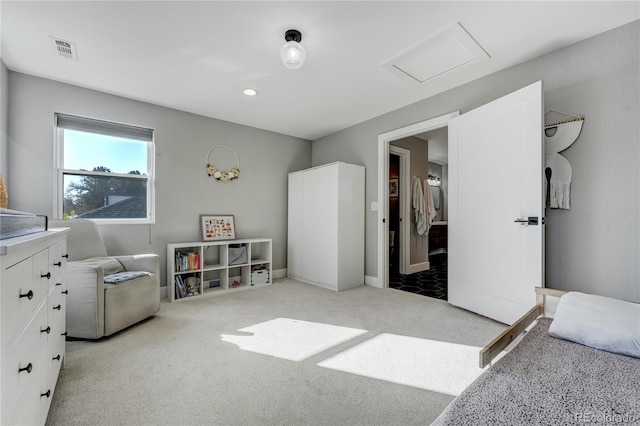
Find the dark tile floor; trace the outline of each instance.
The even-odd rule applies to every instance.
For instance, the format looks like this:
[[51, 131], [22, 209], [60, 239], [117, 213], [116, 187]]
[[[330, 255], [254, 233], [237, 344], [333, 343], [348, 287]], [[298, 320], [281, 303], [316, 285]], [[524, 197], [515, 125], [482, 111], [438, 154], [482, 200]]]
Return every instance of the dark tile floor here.
[[389, 278], [389, 287], [439, 299], [447, 300], [447, 253], [442, 253], [429, 256], [429, 260], [431, 268], [430, 270], [407, 275], [402, 275], [396, 272], [390, 271]]

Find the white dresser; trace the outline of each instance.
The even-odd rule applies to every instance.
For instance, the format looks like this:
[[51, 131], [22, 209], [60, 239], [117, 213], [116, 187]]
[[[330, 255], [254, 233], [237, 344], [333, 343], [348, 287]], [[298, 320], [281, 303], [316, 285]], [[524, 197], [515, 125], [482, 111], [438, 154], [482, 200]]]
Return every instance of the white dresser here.
[[345, 290], [364, 284], [364, 232], [365, 196], [365, 167], [341, 162], [337, 162], [289, 174], [288, 179], [288, 256], [287, 271], [289, 277], [335, 291]]
[[65, 354], [65, 322], [66, 308], [65, 297], [67, 293], [64, 278], [67, 256], [66, 229], [53, 229], [46, 231], [0, 241], [0, 267], [1, 271], [0, 290], [0, 365], [0, 425], [28, 425], [45, 423], [58, 376]]

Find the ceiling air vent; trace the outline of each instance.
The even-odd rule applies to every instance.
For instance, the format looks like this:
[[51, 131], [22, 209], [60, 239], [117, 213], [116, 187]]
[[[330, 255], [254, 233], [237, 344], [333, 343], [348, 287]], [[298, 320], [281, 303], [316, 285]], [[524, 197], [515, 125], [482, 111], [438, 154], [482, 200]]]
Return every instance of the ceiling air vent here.
[[77, 61], [78, 60], [76, 47], [75, 43], [70, 42], [54, 37], [50, 37], [53, 48], [55, 54], [64, 58], [73, 60]]

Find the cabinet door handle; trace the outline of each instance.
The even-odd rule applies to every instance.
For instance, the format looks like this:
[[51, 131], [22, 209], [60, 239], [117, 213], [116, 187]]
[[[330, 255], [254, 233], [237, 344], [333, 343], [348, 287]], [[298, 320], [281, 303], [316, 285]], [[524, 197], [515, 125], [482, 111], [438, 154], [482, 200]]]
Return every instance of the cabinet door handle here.
[[62, 255], [61, 257], [67, 259], [68, 259], [69, 255], [70, 254], [64, 254], [66, 255]]
[[60, 293], [62, 294], [68, 294], [68, 290], [65, 290]]
[[60, 354], [56, 355], [58, 356], [52, 358], [52, 360], [55, 360], [59, 361], [61, 358]]
[[41, 332], [42, 333], [46, 332], [48, 334], [50, 333], [51, 329], [52, 328], [48, 327], [45, 329], [41, 329], [40, 333]]
[[20, 293], [19, 298], [27, 297], [30, 301], [33, 297], [33, 292], [32, 290], [28, 290], [30, 291], [24, 294]]
[[32, 364], [30, 363], [25, 367], [21, 368], [19, 367], [18, 371], [19, 373], [23, 371], [25, 371], [29, 374], [30, 374], [33, 368]]
[[61, 286], [62, 284], [62, 282], [58, 282], [54, 285], [57, 286]]
[[62, 262], [60, 260], [59, 262], [52, 264], [55, 266], [61, 267], [62, 266]]
[[49, 398], [51, 394], [51, 391], [50, 390], [46, 390], [48, 391], [44, 393], [41, 393], [40, 397], [45, 397]]
[[61, 306], [60, 304], [58, 305], [53, 307], [53, 310], [61, 310]]
[[46, 277], [48, 279], [52, 278], [51, 277], [51, 273], [49, 272], [45, 273], [47, 274], [41, 274], [41, 278], [45, 278]]
[[67, 331], [66, 331], [62, 333], [61, 332], [61, 336], [67, 336]]

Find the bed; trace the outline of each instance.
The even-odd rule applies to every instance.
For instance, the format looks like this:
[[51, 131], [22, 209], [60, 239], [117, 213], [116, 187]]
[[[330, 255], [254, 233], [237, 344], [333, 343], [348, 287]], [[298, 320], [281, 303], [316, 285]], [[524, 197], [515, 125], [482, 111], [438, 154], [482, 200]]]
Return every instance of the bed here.
[[[544, 314], [544, 302], [541, 302], [479, 352], [481, 368], [496, 357], [534, 321], [534, 325], [511, 350], [498, 360], [455, 399], [435, 421], [432, 425], [556, 425], [593, 423], [640, 424], [640, 358], [614, 353], [548, 335], [549, 329], [554, 319], [539, 316]], [[562, 297], [564, 292], [546, 289], [538, 289], [539, 297]], [[636, 336], [640, 331], [640, 315], [636, 316], [634, 309], [631, 324], [636, 326], [633, 339], [637, 346]]]

